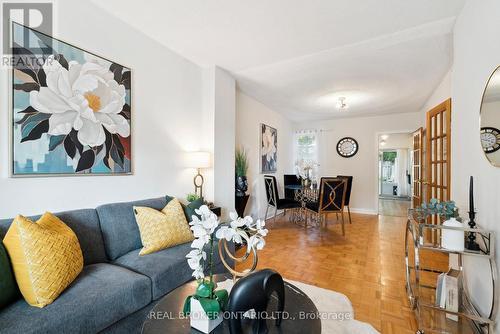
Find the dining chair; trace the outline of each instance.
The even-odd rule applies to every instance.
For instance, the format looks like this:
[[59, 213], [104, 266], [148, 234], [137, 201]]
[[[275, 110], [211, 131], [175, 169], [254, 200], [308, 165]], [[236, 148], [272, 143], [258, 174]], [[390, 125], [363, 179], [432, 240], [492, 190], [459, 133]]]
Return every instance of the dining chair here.
[[337, 175], [338, 178], [345, 178], [347, 181], [347, 186], [344, 205], [346, 206], [348, 211], [349, 223], [352, 224], [350, 209], [350, 201], [352, 186], [353, 180], [353, 176]]
[[275, 208], [274, 218], [274, 222], [276, 221], [277, 211], [280, 210], [285, 210], [285, 215], [287, 209], [294, 209], [302, 207], [299, 202], [293, 199], [285, 198], [279, 198], [277, 183], [276, 178], [271, 175], [265, 175], [264, 177], [266, 194], [267, 200], [267, 204], [265, 216], [265, 220], [267, 217], [268, 211], [271, 206]]
[[344, 216], [344, 208], [347, 185], [347, 181], [345, 178], [331, 177], [322, 177], [320, 183], [318, 202], [310, 202], [305, 205], [307, 209], [319, 215], [320, 221], [324, 219], [326, 227], [327, 215], [331, 213], [341, 214], [342, 234], [345, 237]]
[[295, 174], [284, 174], [284, 188], [285, 186], [284, 192], [285, 198], [291, 199], [295, 200], [295, 190], [293, 189], [288, 189], [287, 186], [296, 185], [300, 186], [301, 184], [301, 178], [296, 176]]

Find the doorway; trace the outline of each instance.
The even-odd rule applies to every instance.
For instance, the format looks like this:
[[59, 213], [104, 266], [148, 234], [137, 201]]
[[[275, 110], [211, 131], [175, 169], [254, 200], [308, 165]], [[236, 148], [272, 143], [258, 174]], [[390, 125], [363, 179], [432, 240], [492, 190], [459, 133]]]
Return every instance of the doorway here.
[[398, 216], [405, 217], [410, 206], [411, 202], [412, 186], [411, 182], [412, 164], [412, 157], [411, 153], [412, 143], [412, 133], [398, 133], [396, 134], [384, 134], [379, 136], [379, 150], [378, 154], [379, 158], [378, 171], [378, 188], [379, 214], [389, 216]]

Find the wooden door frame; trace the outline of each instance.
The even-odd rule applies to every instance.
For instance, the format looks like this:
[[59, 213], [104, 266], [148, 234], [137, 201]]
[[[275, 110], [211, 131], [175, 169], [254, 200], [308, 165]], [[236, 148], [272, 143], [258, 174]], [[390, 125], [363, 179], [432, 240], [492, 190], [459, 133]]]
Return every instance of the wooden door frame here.
[[[425, 162], [424, 159], [424, 145], [425, 141], [424, 139], [425, 135], [425, 131], [423, 127], [420, 127], [412, 133], [412, 157], [413, 161], [412, 168], [412, 190], [411, 203], [412, 207], [420, 206], [424, 200], [424, 173], [423, 175]], [[419, 136], [419, 145], [418, 160], [419, 164], [417, 165], [415, 163], [415, 136]], [[414, 200], [417, 196], [414, 196], [416, 187], [418, 187], [419, 198], [419, 203], [415, 203]], [[415, 171], [418, 165], [419, 172], [418, 178], [415, 177]]]
[[379, 140], [380, 136], [385, 134], [389, 135], [394, 134], [406, 134], [411, 135], [414, 131], [414, 129], [401, 129], [399, 130], [392, 130], [377, 132], [375, 134], [375, 141], [374, 139], [375, 147], [374, 151], [375, 153], [375, 163], [374, 168], [376, 176], [374, 182], [376, 191], [375, 195], [375, 205], [376, 211], [372, 213], [378, 215], [380, 211], [379, 204], [379, 166], [379, 148], [380, 150]]

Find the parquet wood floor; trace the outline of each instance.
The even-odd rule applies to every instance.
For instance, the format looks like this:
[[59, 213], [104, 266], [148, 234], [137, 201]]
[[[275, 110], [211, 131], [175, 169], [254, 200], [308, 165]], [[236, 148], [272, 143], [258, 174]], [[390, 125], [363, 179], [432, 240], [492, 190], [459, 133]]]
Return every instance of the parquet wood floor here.
[[[407, 301], [405, 289], [404, 249], [405, 217], [398, 217], [352, 214], [352, 224], [346, 224], [346, 236], [342, 237], [340, 224], [336, 222], [335, 215], [329, 217], [327, 228], [312, 228], [306, 229], [289, 222], [287, 218], [279, 217], [275, 224], [269, 219], [267, 225], [270, 231], [265, 248], [259, 254], [258, 268], [273, 268], [289, 279], [299, 281], [343, 293], [350, 299], [354, 307], [356, 319], [369, 323], [382, 333], [393, 334], [415, 333], [417, 326], [414, 316]], [[237, 269], [242, 269], [241, 264]]]
[[406, 200], [392, 199], [379, 199], [379, 214], [386, 216], [394, 216], [405, 217], [407, 216], [407, 212], [410, 207], [411, 202]]

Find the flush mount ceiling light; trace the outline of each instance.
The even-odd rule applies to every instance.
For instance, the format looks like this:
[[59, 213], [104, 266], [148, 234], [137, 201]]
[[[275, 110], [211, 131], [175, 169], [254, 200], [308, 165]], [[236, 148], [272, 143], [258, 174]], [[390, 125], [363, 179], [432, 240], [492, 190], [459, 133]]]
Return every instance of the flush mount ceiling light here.
[[348, 106], [346, 102], [346, 98], [344, 97], [339, 97], [338, 99], [337, 106], [336, 104], [338, 110], [343, 111], [348, 109]]
[[389, 137], [389, 135], [385, 134], [383, 135], [381, 135], [380, 138], [384, 141], [388, 139]]
[[380, 143], [380, 146], [385, 146], [386, 145], [386, 141], [384, 140], [383, 139]]

